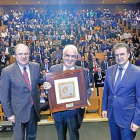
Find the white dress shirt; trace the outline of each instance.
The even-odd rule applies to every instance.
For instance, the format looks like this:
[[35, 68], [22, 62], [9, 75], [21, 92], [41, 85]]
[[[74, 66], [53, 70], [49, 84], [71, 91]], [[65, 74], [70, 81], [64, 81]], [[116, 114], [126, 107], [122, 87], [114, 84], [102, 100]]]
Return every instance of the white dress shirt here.
[[[25, 67], [26, 67], [26, 70], [28, 74], [30, 85], [31, 87], [31, 82], [30, 71], [28, 63]], [[23, 74], [24, 70], [23, 68], [25, 68], [17, 63], [20, 69], [22, 74]]]
[[[123, 68], [122, 72], [121, 81], [123, 77], [129, 64], [129, 61], [122, 67]], [[116, 72], [115, 81], [114, 85], [115, 85], [117, 78], [119, 74], [119, 68], [122, 68], [119, 66], [119, 64]]]

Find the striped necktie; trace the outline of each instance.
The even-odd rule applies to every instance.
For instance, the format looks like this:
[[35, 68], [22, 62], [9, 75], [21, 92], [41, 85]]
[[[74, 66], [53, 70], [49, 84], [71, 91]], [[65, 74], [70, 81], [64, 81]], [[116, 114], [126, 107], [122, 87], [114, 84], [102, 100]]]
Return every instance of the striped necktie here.
[[[31, 90], [30, 82], [29, 79], [28, 74], [26, 70], [26, 66], [25, 68], [24, 66], [23, 71], [24, 69], [23, 74], [24, 78], [28, 86], [29, 90]], [[31, 95], [31, 108], [32, 106], [34, 103], [33, 104], [33, 99]]]

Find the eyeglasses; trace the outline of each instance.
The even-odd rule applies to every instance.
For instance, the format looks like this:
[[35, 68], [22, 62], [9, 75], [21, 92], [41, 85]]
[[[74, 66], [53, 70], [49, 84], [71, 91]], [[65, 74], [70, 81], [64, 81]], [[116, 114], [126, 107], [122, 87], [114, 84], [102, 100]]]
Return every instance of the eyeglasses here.
[[23, 55], [27, 57], [28, 55], [29, 57], [29, 53], [19, 53], [15, 55], [23, 56]]
[[66, 58], [70, 58], [71, 56], [72, 59], [76, 59], [76, 55], [72, 55], [66, 54], [65, 55]]
[[123, 53], [119, 53], [121, 54], [115, 54], [115, 57], [120, 57], [118, 56], [123, 57], [127, 54]]

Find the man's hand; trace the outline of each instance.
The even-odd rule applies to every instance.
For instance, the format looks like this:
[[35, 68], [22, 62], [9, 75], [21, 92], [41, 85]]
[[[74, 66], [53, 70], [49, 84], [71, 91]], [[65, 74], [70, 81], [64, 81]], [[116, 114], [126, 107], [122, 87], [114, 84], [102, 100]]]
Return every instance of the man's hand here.
[[8, 121], [9, 121], [13, 123], [15, 123], [15, 115], [14, 115], [10, 117], [9, 116]]
[[44, 82], [43, 85], [45, 90], [50, 89], [52, 87], [50, 83], [48, 82]]
[[102, 111], [102, 114], [103, 118], [107, 118], [107, 111]]
[[137, 124], [131, 123], [131, 125], [130, 129], [134, 132], [138, 130], [139, 126], [135, 125]]

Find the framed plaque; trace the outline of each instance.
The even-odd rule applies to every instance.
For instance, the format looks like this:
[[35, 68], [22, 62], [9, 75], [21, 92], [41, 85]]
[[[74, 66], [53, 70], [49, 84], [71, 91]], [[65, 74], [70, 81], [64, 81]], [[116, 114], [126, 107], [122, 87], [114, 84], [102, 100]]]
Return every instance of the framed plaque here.
[[51, 113], [68, 110], [71, 109], [79, 108], [80, 107], [87, 106], [86, 88], [85, 85], [83, 69], [75, 69], [77, 70], [60, 71], [62, 72], [47, 73], [46, 77], [46, 81], [50, 83], [52, 86], [48, 91], [49, 102], [50, 108]]

